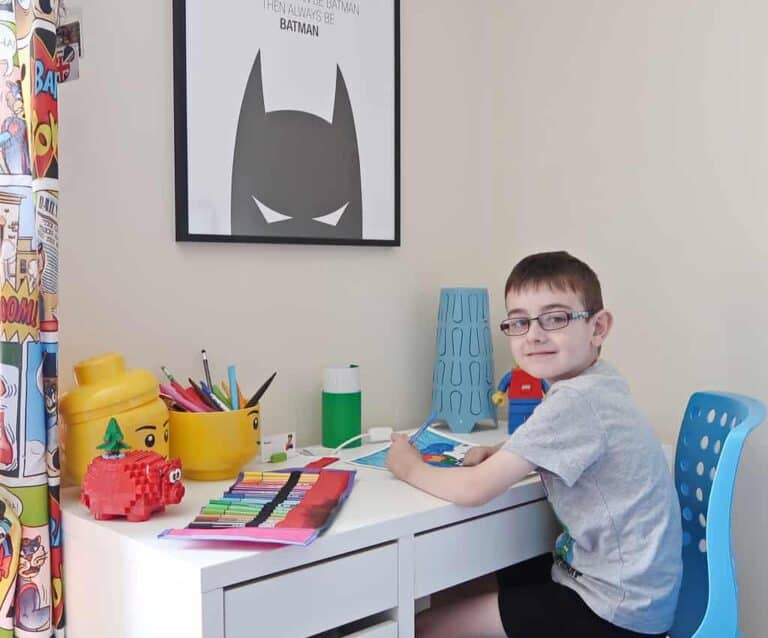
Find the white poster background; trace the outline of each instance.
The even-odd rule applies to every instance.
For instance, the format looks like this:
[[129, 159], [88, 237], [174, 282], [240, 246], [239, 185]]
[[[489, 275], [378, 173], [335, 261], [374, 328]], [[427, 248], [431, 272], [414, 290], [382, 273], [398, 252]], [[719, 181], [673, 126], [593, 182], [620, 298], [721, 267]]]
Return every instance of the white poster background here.
[[[262, 76], [266, 111], [301, 109], [331, 122], [338, 64], [346, 82], [354, 114], [360, 161], [363, 215], [363, 240], [391, 240], [395, 238], [395, 133], [394, 0], [359, 0], [352, 2], [333, 0], [236, 0], [227, 4], [202, 0], [186, 0], [187, 33], [187, 98], [189, 234], [231, 234], [230, 204], [233, 153], [242, 98], [257, 52], [261, 51]], [[280, 28], [280, 18], [318, 26], [318, 37]], [[324, 18], [321, 22], [288, 14], [289, 10], [318, 12]], [[343, 9], [357, 6], [360, 15]], [[325, 23], [326, 16], [332, 16], [333, 23]]]

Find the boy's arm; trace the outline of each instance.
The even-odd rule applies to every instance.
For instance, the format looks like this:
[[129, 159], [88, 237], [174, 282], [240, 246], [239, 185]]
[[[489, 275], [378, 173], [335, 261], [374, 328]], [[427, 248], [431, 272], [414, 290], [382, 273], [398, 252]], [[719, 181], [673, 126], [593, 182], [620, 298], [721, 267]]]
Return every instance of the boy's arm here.
[[483, 504], [503, 492], [510, 486], [522, 479], [535, 469], [534, 465], [512, 452], [501, 450], [478, 465], [470, 467], [442, 468], [431, 466], [423, 461], [417, 449], [409, 443], [406, 435], [393, 435], [393, 442], [387, 457], [387, 466], [396, 477], [435, 496], [461, 505], [472, 506]]

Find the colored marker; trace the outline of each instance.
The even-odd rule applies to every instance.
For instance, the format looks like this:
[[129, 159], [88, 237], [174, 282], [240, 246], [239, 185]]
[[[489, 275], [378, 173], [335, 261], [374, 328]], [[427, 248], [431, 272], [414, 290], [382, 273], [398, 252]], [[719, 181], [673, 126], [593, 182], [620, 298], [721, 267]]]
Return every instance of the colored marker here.
[[231, 394], [231, 406], [233, 410], [237, 410], [240, 408], [239, 401], [237, 394], [235, 390], [237, 386], [235, 365], [230, 365], [227, 369], [228, 374], [229, 386], [233, 390]]
[[178, 393], [184, 394], [184, 388], [176, 380], [174, 376], [168, 369], [166, 366], [161, 366], [161, 369], [173, 388], [177, 390]]
[[257, 404], [260, 399], [266, 391], [276, 376], [277, 372], [274, 372], [256, 392], [249, 400], [246, 404], [244, 408], [250, 408]]
[[230, 389], [226, 381], [222, 381], [220, 385], [221, 388], [227, 400], [227, 402], [231, 407], [232, 405], [231, 394]]
[[225, 395], [216, 385], [209, 389], [211, 390], [216, 397], [229, 409], [231, 408], [229, 401]]
[[169, 396], [179, 405], [192, 412], [202, 412], [203, 410], [194, 403], [190, 401], [173, 387], [166, 384], [160, 384], [160, 388], [163, 393]]

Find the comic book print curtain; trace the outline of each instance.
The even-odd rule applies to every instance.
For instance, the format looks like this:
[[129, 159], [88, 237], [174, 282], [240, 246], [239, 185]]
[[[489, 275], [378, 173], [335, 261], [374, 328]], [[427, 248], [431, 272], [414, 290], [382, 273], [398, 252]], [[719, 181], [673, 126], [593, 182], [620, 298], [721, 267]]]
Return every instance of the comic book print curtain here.
[[58, 142], [57, 82], [55, 55], [58, 0], [0, 0], [0, 638], [15, 636], [26, 638], [64, 636], [61, 515], [59, 501], [59, 470], [57, 406]]

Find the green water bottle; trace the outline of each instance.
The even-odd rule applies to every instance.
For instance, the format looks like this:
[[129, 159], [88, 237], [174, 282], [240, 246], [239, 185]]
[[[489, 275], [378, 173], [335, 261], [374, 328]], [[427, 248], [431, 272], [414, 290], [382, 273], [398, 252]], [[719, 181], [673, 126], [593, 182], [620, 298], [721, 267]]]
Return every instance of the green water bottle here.
[[[359, 369], [358, 365], [350, 365], [343, 367], [327, 367], [323, 371], [322, 410], [322, 446], [329, 448], [335, 448], [351, 438], [361, 434], [361, 389]], [[345, 447], [357, 447], [361, 445], [361, 440], [359, 439]]]

